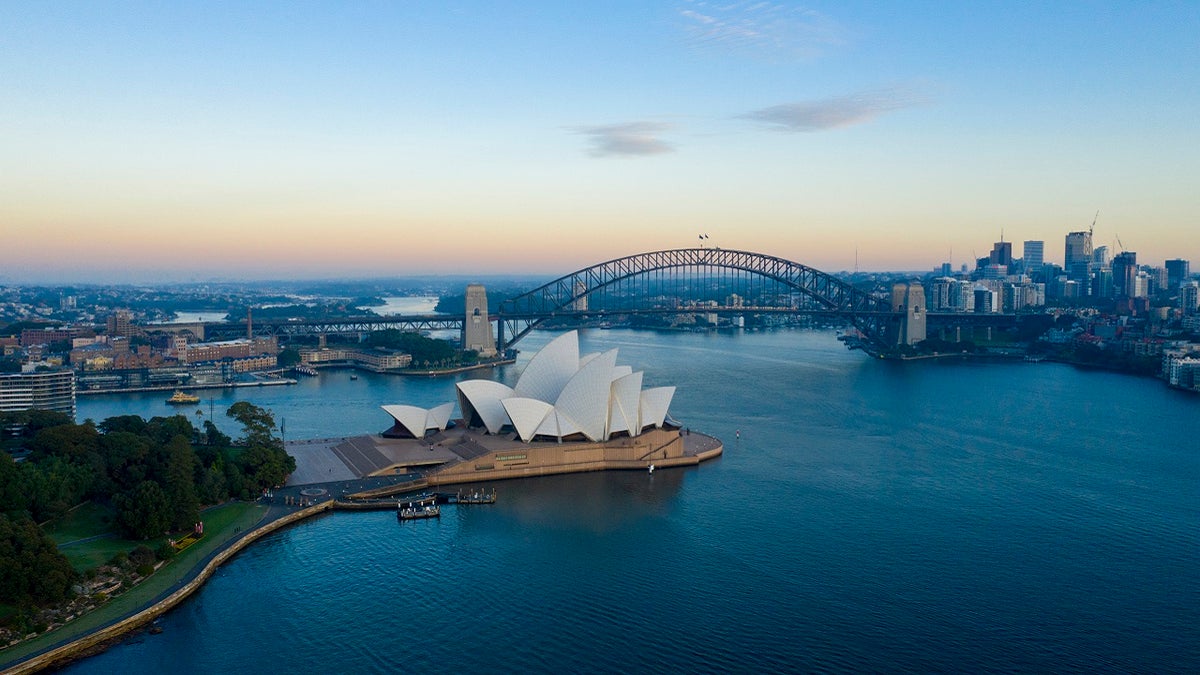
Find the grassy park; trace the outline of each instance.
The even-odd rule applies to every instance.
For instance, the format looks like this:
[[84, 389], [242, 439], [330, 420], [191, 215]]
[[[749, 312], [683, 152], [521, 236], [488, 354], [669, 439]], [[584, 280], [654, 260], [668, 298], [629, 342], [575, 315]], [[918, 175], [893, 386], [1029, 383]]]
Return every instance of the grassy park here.
[[[0, 652], [0, 669], [51, 645], [84, 636], [108, 623], [142, 607], [183, 579], [211, 553], [244, 531], [252, 529], [266, 513], [266, 506], [257, 503], [231, 502], [201, 512], [205, 536], [163, 565], [151, 576], [97, 608], [62, 626]], [[111, 518], [102, 507], [84, 505], [74, 510], [61, 520], [47, 527], [47, 531], [77, 570], [91, 569], [111, 559], [117, 552], [127, 552], [141, 543], [155, 548], [163, 539], [138, 542], [121, 539], [111, 530]]]

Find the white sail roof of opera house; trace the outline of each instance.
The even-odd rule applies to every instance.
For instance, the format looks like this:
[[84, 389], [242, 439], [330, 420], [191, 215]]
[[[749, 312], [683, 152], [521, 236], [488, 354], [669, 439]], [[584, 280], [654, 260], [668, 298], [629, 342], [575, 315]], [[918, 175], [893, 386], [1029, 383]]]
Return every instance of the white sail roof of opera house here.
[[531, 358], [514, 387], [487, 380], [467, 380], [457, 384], [458, 400], [465, 422], [470, 426], [484, 426], [489, 434], [501, 434], [506, 427], [513, 429], [521, 440], [528, 442], [539, 436], [560, 439], [579, 434], [591, 441], [605, 441], [617, 432], [636, 435], [647, 427], [663, 427], [675, 387], [664, 387], [642, 390], [643, 373], [625, 365], [616, 365], [617, 349], [580, 356], [577, 331], [570, 331], [555, 338]]
[[453, 411], [454, 403], [450, 402], [438, 406], [431, 409], [427, 409], [409, 405], [385, 405], [381, 407], [392, 416], [398, 426], [414, 438], [423, 438], [428, 430], [445, 430], [449, 423], [450, 417]]

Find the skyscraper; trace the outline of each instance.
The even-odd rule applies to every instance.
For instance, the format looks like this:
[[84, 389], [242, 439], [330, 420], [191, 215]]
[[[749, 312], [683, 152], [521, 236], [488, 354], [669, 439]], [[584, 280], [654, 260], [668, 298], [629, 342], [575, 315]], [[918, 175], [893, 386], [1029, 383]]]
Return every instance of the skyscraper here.
[[1173, 290], [1178, 289], [1182, 284], [1187, 281], [1190, 274], [1190, 264], [1188, 260], [1178, 259], [1174, 259], [1165, 261], [1165, 265], [1167, 272], [1167, 290]]
[[1026, 240], [1023, 245], [1023, 260], [1025, 273], [1031, 275], [1036, 274], [1041, 272], [1044, 261], [1044, 242], [1040, 240]]
[[1136, 252], [1125, 251], [1115, 256], [1112, 263], [1114, 294], [1116, 298], [1134, 297], [1136, 276], [1137, 272]]
[[1091, 275], [1092, 257], [1092, 233], [1088, 231], [1068, 232], [1065, 241], [1065, 262], [1064, 266], [1070, 280], [1087, 281]]
[[1007, 268], [1012, 266], [1012, 246], [1011, 242], [995, 242], [989, 257], [989, 265], [1001, 265]]

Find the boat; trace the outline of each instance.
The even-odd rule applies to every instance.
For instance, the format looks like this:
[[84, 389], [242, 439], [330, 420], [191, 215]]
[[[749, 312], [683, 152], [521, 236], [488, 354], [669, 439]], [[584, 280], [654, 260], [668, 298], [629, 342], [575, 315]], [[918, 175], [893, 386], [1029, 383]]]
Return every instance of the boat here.
[[200, 399], [198, 396], [186, 393], [181, 390], [176, 390], [173, 395], [166, 400], [166, 403], [173, 405], [189, 405], [199, 403]]
[[402, 508], [398, 510], [398, 519], [403, 520], [430, 518], [435, 518], [440, 516], [440, 508], [436, 505], [425, 505], [427, 506], [409, 507]]
[[490, 491], [484, 490], [478, 490], [465, 493], [461, 491], [452, 495], [448, 495], [447, 502], [458, 504], [494, 504], [496, 501], [496, 493], [494, 488]]
[[358, 378], [357, 374], [351, 374], [350, 377], [351, 380], [357, 380]]

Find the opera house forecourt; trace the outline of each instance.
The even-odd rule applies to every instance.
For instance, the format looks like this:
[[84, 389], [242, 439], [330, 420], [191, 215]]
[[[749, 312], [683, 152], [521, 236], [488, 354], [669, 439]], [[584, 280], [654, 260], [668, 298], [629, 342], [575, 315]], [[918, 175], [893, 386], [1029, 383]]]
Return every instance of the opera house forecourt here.
[[531, 476], [614, 469], [641, 469], [693, 465], [722, 454], [723, 446], [717, 438], [683, 429], [667, 415], [675, 387], [643, 388], [643, 373], [617, 363], [617, 349], [580, 356], [577, 331], [568, 332], [554, 339], [531, 358], [514, 387], [490, 380], [465, 380], [455, 385], [461, 419], [451, 421], [455, 400], [428, 409], [409, 405], [383, 405], [395, 423], [383, 434], [350, 438], [330, 449], [358, 476], [379, 476], [421, 472], [430, 486]]

